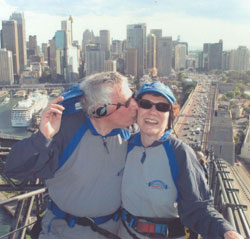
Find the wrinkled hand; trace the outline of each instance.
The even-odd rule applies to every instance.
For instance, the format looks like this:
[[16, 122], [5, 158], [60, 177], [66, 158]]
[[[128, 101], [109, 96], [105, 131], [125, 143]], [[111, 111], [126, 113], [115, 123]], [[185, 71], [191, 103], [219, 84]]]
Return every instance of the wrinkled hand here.
[[244, 239], [241, 235], [234, 231], [228, 231], [224, 234], [224, 238], [227, 239]]
[[61, 119], [64, 108], [62, 105], [58, 104], [59, 102], [63, 100], [63, 97], [61, 96], [56, 99], [52, 100], [44, 110], [42, 113], [41, 118], [40, 126], [39, 128], [42, 134], [47, 138], [51, 138], [59, 131], [61, 124]]

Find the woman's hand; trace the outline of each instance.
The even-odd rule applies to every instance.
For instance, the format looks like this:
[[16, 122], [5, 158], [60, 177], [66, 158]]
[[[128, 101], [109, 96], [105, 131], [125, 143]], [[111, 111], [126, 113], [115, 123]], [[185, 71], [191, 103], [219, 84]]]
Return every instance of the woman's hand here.
[[228, 231], [224, 234], [224, 238], [227, 239], [244, 239], [241, 235], [234, 231]]

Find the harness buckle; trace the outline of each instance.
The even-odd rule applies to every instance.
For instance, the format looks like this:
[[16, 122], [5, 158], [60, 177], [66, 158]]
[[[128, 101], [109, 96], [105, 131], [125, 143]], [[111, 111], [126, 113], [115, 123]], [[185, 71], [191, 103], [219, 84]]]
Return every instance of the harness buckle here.
[[153, 223], [146, 221], [148, 222], [143, 222], [139, 220], [138, 219], [136, 227], [133, 228], [137, 231], [137, 232], [142, 234], [145, 235], [159, 237], [167, 238], [169, 232], [167, 224], [159, 224]]

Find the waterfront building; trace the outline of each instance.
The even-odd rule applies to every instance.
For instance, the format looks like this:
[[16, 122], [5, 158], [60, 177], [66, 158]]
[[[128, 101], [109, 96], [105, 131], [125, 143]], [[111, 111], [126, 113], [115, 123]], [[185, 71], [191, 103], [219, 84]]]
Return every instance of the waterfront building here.
[[19, 59], [20, 69], [22, 72], [25, 68], [27, 64], [27, 57], [26, 40], [26, 31], [24, 15], [23, 13], [13, 13], [10, 18], [10, 20], [15, 20], [17, 23], [18, 37], [18, 41]]
[[5, 49], [0, 49], [0, 63], [1, 61], [0, 68], [0, 85], [12, 85], [14, 82], [13, 62], [12, 57], [12, 52]]
[[126, 48], [129, 49], [137, 49], [137, 74], [138, 72], [137, 78], [141, 78], [144, 74], [145, 70], [147, 67], [146, 45], [146, 24], [144, 23], [140, 24], [137, 24], [127, 25], [127, 35]]
[[17, 23], [15, 20], [11, 20], [9, 21], [2, 21], [2, 36], [1, 40], [2, 40], [1, 44], [2, 48], [7, 48], [5, 49], [12, 52], [13, 67], [14, 73], [16, 75], [17, 79], [20, 73], [19, 54], [18, 40], [18, 36]]

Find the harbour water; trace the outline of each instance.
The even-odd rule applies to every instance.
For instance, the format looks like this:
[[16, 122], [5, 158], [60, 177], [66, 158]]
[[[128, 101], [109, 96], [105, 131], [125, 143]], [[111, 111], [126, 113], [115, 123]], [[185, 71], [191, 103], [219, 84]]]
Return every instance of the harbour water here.
[[[0, 132], [5, 134], [18, 135], [22, 136], [27, 137], [32, 134], [25, 128], [13, 128], [11, 125], [11, 111], [12, 107], [22, 98], [12, 98], [6, 103], [1, 103], [0, 106]], [[0, 236], [1, 236], [9, 232], [10, 227], [12, 218], [11, 217], [7, 212], [5, 209], [0, 206]]]

